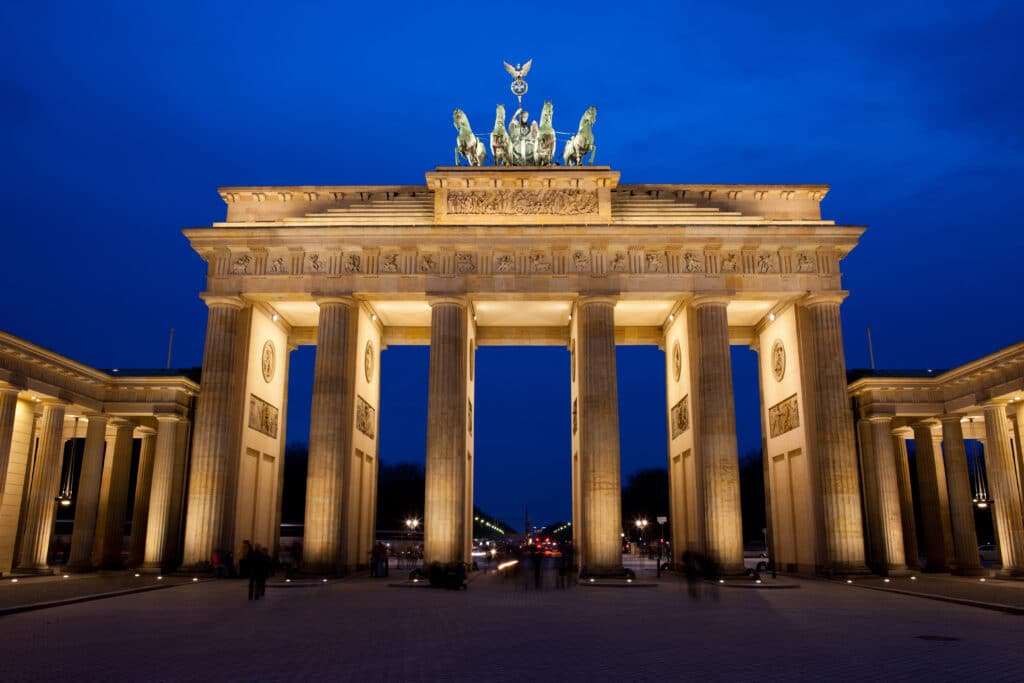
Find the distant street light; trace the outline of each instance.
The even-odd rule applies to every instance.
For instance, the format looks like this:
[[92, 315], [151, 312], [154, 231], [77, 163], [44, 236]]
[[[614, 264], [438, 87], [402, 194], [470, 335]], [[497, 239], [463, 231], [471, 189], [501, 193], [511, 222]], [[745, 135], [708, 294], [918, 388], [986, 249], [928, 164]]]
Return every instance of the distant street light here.
[[644, 538], [643, 534], [645, 529], [648, 524], [648, 520], [644, 518], [636, 519], [635, 523], [639, 531], [640, 541], [642, 545], [642, 541], [643, 543]]
[[405, 523], [410, 532], [415, 532], [418, 527], [420, 523], [420, 519], [413, 517], [405, 519]]

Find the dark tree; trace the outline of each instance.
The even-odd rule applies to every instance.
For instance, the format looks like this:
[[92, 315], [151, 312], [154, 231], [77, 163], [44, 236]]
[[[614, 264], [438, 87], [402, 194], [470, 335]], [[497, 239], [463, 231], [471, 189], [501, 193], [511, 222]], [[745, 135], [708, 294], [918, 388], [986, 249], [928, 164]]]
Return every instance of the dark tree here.
[[627, 533], [633, 534], [635, 519], [647, 519], [649, 526], [646, 538], [656, 538], [655, 534], [660, 531], [656, 521], [657, 516], [669, 516], [669, 495], [667, 470], [663, 468], [655, 468], [638, 471], [630, 475], [622, 491], [622, 521]]

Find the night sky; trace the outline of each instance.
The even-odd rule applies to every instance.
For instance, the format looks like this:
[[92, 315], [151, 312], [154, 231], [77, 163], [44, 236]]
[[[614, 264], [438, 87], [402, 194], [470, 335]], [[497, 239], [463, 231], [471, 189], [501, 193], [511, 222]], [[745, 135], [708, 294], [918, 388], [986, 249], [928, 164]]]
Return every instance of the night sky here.
[[[4, 252], [0, 328], [98, 368], [163, 367], [169, 327], [175, 329], [173, 365], [200, 365], [205, 326], [204, 265], [179, 231], [224, 218], [216, 186], [259, 184], [423, 184], [423, 172], [452, 162], [452, 108], [464, 108], [477, 132], [491, 129], [495, 103], [514, 104], [501, 61], [533, 61], [526, 104], [535, 118], [544, 99], [554, 101], [556, 130], [573, 130], [586, 106], [597, 105], [597, 161], [622, 172], [622, 182], [829, 183], [823, 217], [870, 228], [844, 263], [844, 329], [849, 367], [869, 365], [865, 326], [872, 326], [877, 364], [883, 368], [947, 368], [1015, 343], [1022, 335], [1020, 188], [1024, 175], [1024, 52], [1019, 48], [1024, 9], [1020, 2], [696, 3], [538, 3], [388, 3], [30, 2], [10, 0], [0, 7], [0, 107]], [[482, 348], [478, 354], [476, 504], [512, 523], [528, 503], [535, 522], [553, 521], [569, 515], [569, 369], [564, 348]], [[664, 354], [655, 348], [630, 347], [619, 350], [623, 473], [665, 465]], [[424, 461], [427, 348], [389, 348], [382, 357], [381, 455], [383, 462]], [[741, 347], [734, 350], [740, 454], [760, 448], [755, 355]], [[288, 439], [306, 440], [314, 351], [306, 347], [294, 353]]]

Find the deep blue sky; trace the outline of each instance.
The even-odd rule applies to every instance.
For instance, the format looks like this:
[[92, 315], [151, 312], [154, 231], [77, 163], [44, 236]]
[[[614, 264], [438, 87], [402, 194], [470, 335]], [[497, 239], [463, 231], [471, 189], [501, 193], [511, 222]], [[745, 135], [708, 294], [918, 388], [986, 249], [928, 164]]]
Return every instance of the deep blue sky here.
[[[708, 3], [537, 3], [386, 3], [30, 2], [9, 0], [0, 7], [0, 135], [4, 253], [1, 328], [99, 368], [163, 366], [168, 328], [176, 328], [174, 365], [200, 364], [205, 324], [204, 268], [179, 231], [224, 217], [218, 184], [423, 183], [423, 171], [452, 162], [451, 108], [462, 107], [478, 131], [490, 128], [496, 102], [513, 103], [501, 62], [534, 59], [527, 102], [536, 114], [543, 99], [554, 100], [556, 129], [572, 129], [586, 105], [597, 104], [598, 161], [621, 171], [623, 182], [824, 182], [834, 187], [822, 205], [827, 218], [870, 227], [859, 246], [842, 264], [850, 296], [843, 308], [848, 365], [868, 365], [865, 326], [872, 325], [879, 367], [951, 367], [1020, 340], [1022, 331], [1020, 189], [1024, 174], [1024, 57], [1018, 43], [1024, 12], [1020, 2]], [[526, 502], [540, 522], [568, 515], [567, 353], [560, 349], [483, 349], [479, 356], [477, 502], [501, 516], [518, 515]], [[620, 354], [624, 473], [665, 462], [662, 357], [657, 349], [624, 349]], [[383, 356], [382, 455], [385, 462], [423, 459], [426, 349], [389, 349]], [[752, 354], [739, 349], [736, 370], [741, 453], [760, 445]], [[295, 386], [309, 393], [312, 351], [295, 353]], [[305, 438], [303, 396], [293, 393], [290, 437]]]

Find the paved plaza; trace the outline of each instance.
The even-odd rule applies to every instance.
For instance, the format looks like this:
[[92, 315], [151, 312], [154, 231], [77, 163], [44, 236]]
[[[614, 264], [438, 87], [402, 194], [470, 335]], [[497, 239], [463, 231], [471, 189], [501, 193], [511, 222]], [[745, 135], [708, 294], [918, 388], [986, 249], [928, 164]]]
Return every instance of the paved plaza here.
[[465, 593], [399, 586], [384, 580], [358, 578], [323, 584], [272, 584], [263, 602], [248, 602], [243, 581], [214, 580], [0, 617], [0, 656], [5, 681], [55, 680], [356, 681], [690, 680], [955, 680], [1018, 681], [1024, 678], [1023, 616], [835, 583], [782, 579], [785, 590], [702, 586], [700, 599], [689, 598], [685, 582], [665, 575], [652, 587], [555, 589], [551, 574], [540, 592], [520, 579], [478, 574]]

